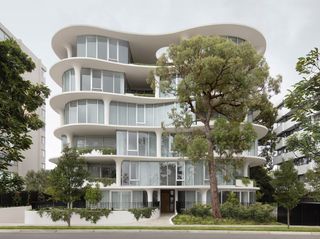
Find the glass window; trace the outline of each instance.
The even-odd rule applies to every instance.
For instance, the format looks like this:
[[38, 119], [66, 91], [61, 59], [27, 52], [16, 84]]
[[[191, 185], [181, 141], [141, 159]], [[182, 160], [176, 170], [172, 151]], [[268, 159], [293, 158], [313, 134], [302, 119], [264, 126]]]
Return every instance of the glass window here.
[[76, 101], [74, 102], [70, 102], [69, 107], [69, 122], [70, 124], [75, 123], [77, 123], [77, 103]]
[[145, 122], [145, 105], [143, 104], [137, 104], [137, 123], [144, 124]]
[[94, 164], [89, 164], [88, 166], [88, 170], [91, 177], [98, 178], [100, 178], [100, 165]]
[[168, 163], [168, 172], [167, 170], [168, 176], [168, 185], [176, 185], [176, 164], [174, 163]]
[[108, 71], [103, 71], [103, 91], [106, 92], [113, 92], [113, 73]]
[[130, 164], [130, 180], [139, 180], [139, 162], [135, 162], [131, 161]]
[[117, 93], [124, 93], [122, 92], [121, 91], [121, 76], [120, 74], [116, 74], [115, 72], [114, 77], [114, 91], [112, 92]]
[[156, 134], [152, 132], [150, 133], [149, 134], [149, 156], [156, 156]]
[[124, 63], [129, 63], [129, 51], [128, 42], [120, 40], [118, 41], [119, 43], [119, 62]]
[[116, 151], [118, 155], [127, 155], [127, 132], [125, 131], [117, 131], [116, 134], [116, 145], [117, 149]]
[[97, 123], [97, 100], [87, 100], [88, 106], [88, 123]]
[[62, 77], [62, 86], [63, 84], [62, 89], [62, 91], [65, 92], [71, 90], [68, 88], [70, 88], [69, 86], [70, 82], [69, 82], [70, 80], [68, 76], [67, 78], [67, 75], [68, 71], [64, 73]]
[[96, 58], [96, 36], [87, 36], [87, 57], [91, 57]]
[[107, 60], [107, 38], [98, 36], [98, 58]]
[[69, 104], [67, 104], [65, 105], [64, 114], [64, 124], [69, 124]]
[[138, 149], [137, 133], [138, 132], [128, 132], [128, 150], [137, 151]]
[[127, 112], [127, 104], [125, 103], [120, 103], [119, 101], [118, 106], [118, 123], [121, 125], [127, 125], [127, 117], [128, 119]]
[[77, 56], [80, 57], [85, 57], [86, 55], [86, 37], [84, 36], [78, 36], [77, 39]]
[[102, 91], [101, 73], [101, 70], [92, 70], [92, 90], [95, 91]]
[[123, 162], [122, 163], [121, 177], [122, 179], [122, 185], [129, 185], [129, 168], [130, 163], [129, 161], [125, 161]]
[[134, 125], [132, 126], [136, 125], [136, 104], [134, 104], [128, 103], [128, 125]]
[[185, 175], [185, 163], [183, 162], [177, 162], [177, 181], [184, 181]]
[[117, 52], [117, 40], [113, 39], [109, 39], [109, 59], [112, 60], [118, 61]]
[[109, 123], [110, 124], [117, 124], [117, 118], [118, 112], [117, 114], [118, 107], [118, 103], [116, 102], [111, 102], [110, 105]]
[[78, 103], [78, 122], [81, 123], [86, 123], [86, 100], [79, 100]]
[[160, 185], [167, 185], [167, 163], [165, 162], [161, 162], [160, 165]]
[[148, 133], [139, 132], [139, 155], [142, 156], [147, 156], [148, 154], [148, 146], [149, 142], [148, 137]]
[[89, 69], [84, 68], [82, 69], [81, 70], [81, 90], [84, 91], [90, 91], [91, 89], [91, 70]]
[[103, 124], [104, 122], [104, 104], [102, 100], [98, 100], [98, 122], [99, 124]]
[[115, 209], [120, 209], [121, 202], [120, 193], [121, 192], [113, 191], [111, 193], [111, 207]]

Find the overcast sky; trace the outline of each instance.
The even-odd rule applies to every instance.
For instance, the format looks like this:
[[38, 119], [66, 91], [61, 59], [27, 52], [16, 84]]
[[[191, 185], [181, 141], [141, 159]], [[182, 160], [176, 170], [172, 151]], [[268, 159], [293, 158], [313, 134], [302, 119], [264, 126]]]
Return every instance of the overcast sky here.
[[[105, 28], [120, 31], [143, 33], [165, 33], [203, 25], [222, 23], [231, 23], [248, 25], [258, 30], [265, 36], [267, 43], [267, 49], [265, 55], [272, 75], [280, 74], [283, 76], [282, 95], [286, 94], [287, 89], [300, 79], [295, 70], [295, 65], [297, 58], [304, 55], [314, 47], [320, 47], [319, 13], [320, 5], [320, 0], [189, 0], [66, 0], [30, 0], [26, 1], [20, 0], [0, 0], [0, 22], [6, 26], [16, 37], [21, 39], [42, 61], [48, 70], [58, 60], [51, 47], [51, 38], [58, 30], [69, 25], [84, 24], [99, 26]], [[59, 155], [61, 142], [53, 136], [53, 130], [59, 126], [59, 117], [50, 107], [47, 102], [46, 143], [47, 168], [52, 168], [53, 165], [49, 163], [47, 159]], [[62, 91], [51, 79], [48, 73], [46, 77], [48, 85], [52, 91], [51, 96], [57, 94]], [[279, 97], [273, 101], [278, 101]]]

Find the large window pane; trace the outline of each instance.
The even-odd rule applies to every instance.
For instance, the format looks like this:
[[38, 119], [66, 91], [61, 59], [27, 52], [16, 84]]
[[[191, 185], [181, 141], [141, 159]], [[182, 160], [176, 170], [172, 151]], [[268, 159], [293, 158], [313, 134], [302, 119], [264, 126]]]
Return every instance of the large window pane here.
[[154, 133], [149, 133], [149, 156], [156, 156], [156, 134]]
[[98, 100], [98, 123], [103, 124], [104, 122], [104, 104], [102, 100]]
[[69, 124], [69, 104], [67, 104], [65, 105], [64, 114], [64, 124]]
[[70, 102], [69, 107], [69, 122], [70, 124], [75, 123], [77, 123], [77, 102]]
[[148, 138], [148, 133], [139, 132], [139, 155], [142, 156], [147, 156], [148, 154], [148, 143], [149, 145]]
[[120, 40], [119, 41], [119, 62], [124, 63], [129, 63], [129, 57], [128, 59], [129, 54], [128, 53], [129, 51], [128, 42]]
[[141, 104], [137, 104], [137, 123], [142, 124], [146, 123], [145, 122], [145, 105]]
[[85, 68], [81, 70], [81, 90], [84, 91], [90, 91], [91, 89], [91, 71], [92, 70], [88, 69]]
[[103, 37], [100, 37], [99, 35], [98, 40], [98, 58], [105, 59], [107, 60], [107, 38]]
[[111, 202], [111, 207], [115, 209], [120, 209], [121, 200], [121, 196], [120, 194], [121, 192], [116, 191], [112, 191], [111, 194], [111, 198], [112, 204]]
[[139, 178], [139, 162], [135, 162], [131, 161], [130, 164], [130, 180], [138, 180]]
[[106, 92], [113, 92], [113, 73], [108, 71], [103, 71], [103, 91]]
[[168, 163], [168, 185], [176, 185], [176, 164], [174, 163]]
[[114, 93], [123, 93], [125, 92], [121, 92], [121, 82], [122, 84], [121, 79], [121, 75], [116, 73], [114, 75]]
[[97, 123], [97, 100], [87, 100], [88, 106], [88, 123]]
[[116, 61], [118, 60], [117, 55], [117, 40], [113, 39], [109, 39], [109, 58], [110, 60], [114, 60]]
[[122, 185], [129, 185], [129, 171], [130, 163], [129, 161], [125, 161], [123, 162], [122, 163], [121, 177], [122, 179]]
[[151, 126], [155, 125], [154, 124], [154, 117], [153, 104], [149, 105], [150, 104], [146, 105], [146, 125]]
[[86, 123], [86, 100], [79, 100], [78, 103], [78, 122], [81, 123]]
[[127, 115], [127, 104], [125, 103], [120, 103], [119, 101], [118, 106], [118, 120], [120, 125], [127, 125], [128, 121], [127, 120], [128, 116]]
[[137, 140], [137, 132], [128, 132], [128, 150], [138, 151], [136, 150], [138, 150], [137, 143], [138, 143]]
[[67, 76], [68, 72], [68, 71], [64, 73], [62, 77], [62, 91], [65, 92], [70, 90], [70, 86], [69, 88], [70, 82], [70, 78]]
[[84, 36], [78, 36], [77, 39], [77, 56], [80, 57], [85, 57], [86, 55], [86, 37]]
[[136, 125], [136, 104], [134, 104], [128, 103], [128, 125], [134, 125], [132, 126]]
[[87, 36], [87, 57], [91, 57], [96, 58], [96, 36]]
[[92, 70], [92, 90], [95, 91], [101, 91], [102, 89], [101, 74], [101, 70]]
[[117, 119], [117, 118], [118, 112], [117, 114], [118, 107], [118, 103], [116, 102], [111, 102], [110, 105], [109, 121], [110, 124], [118, 124]]
[[167, 185], [167, 163], [160, 163], [160, 185]]

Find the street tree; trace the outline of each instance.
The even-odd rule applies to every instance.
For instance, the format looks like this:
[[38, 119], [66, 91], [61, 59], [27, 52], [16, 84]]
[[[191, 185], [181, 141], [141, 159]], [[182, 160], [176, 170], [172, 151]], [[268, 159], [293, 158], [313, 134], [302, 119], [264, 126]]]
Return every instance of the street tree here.
[[23, 74], [34, 71], [35, 65], [30, 57], [22, 51], [18, 44], [13, 39], [9, 39], [4, 41], [0, 41], [0, 126], [0, 159], [0, 170], [5, 170], [14, 162], [22, 161], [24, 157], [22, 154], [23, 151], [29, 149], [32, 142], [31, 137], [29, 133], [34, 130], [38, 130], [44, 126], [44, 122], [42, 122], [36, 112], [45, 102], [45, 100], [48, 96], [50, 91], [44, 84], [34, 84], [27, 80], [23, 79]]
[[[273, 114], [274, 109], [269, 100], [271, 92], [278, 93], [281, 77], [273, 78], [269, 76], [269, 68], [264, 58], [247, 42], [236, 44], [229, 40], [219, 37], [211, 37], [197, 36], [182, 41], [177, 45], [171, 45], [166, 53], [158, 59], [156, 70], [149, 74], [148, 81], [154, 89], [159, 88], [162, 92], [176, 95], [181, 108], [172, 111], [171, 116], [178, 132], [182, 128], [190, 128], [196, 121], [201, 123], [203, 127], [188, 134], [178, 134], [174, 141], [175, 148], [185, 156], [197, 161], [202, 159], [207, 163], [209, 170], [212, 212], [213, 217], [220, 218], [217, 182], [216, 174], [219, 166], [222, 166], [231, 160], [219, 160], [228, 154], [228, 158], [234, 158], [232, 152], [239, 153], [246, 149], [248, 144], [253, 142], [252, 126], [241, 124], [250, 110], [257, 112], [255, 119], [257, 123], [265, 124], [269, 120], [267, 115]], [[225, 132], [224, 126], [231, 127], [230, 133], [233, 138], [229, 142], [223, 138], [221, 132]], [[224, 119], [220, 125], [213, 121], [218, 117]], [[234, 143], [238, 137], [247, 139], [240, 142]], [[216, 158], [214, 151], [222, 154]], [[216, 141], [220, 139], [221, 146]], [[187, 141], [188, 145], [182, 145]]]
[[290, 109], [292, 113], [292, 119], [296, 121], [303, 130], [292, 135], [287, 141], [287, 149], [294, 152], [299, 152], [308, 159], [314, 161], [315, 165], [314, 169], [307, 172], [306, 177], [306, 182], [310, 185], [312, 190], [308, 194], [316, 200], [320, 200], [320, 153], [319, 149], [320, 139], [320, 124], [318, 119], [317, 121], [317, 115], [320, 110], [320, 53], [318, 48], [314, 48], [304, 57], [299, 57], [296, 66], [296, 70], [302, 78], [302, 80], [295, 84], [292, 91], [286, 96], [285, 103], [286, 107]]
[[48, 185], [48, 180], [50, 172], [50, 171], [42, 169], [40, 171], [36, 172], [33, 170], [28, 171], [24, 179], [25, 181], [26, 191], [28, 191], [30, 196], [30, 192], [37, 192], [38, 194], [38, 200], [40, 200], [44, 199], [44, 195], [47, 189]]
[[46, 192], [47, 193], [52, 196], [55, 200], [64, 202], [67, 204], [67, 208], [71, 209], [74, 201], [79, 200], [84, 193], [84, 189], [83, 188], [85, 181], [88, 177], [88, 173], [84, 159], [80, 157], [75, 148], [64, 147], [62, 156], [59, 159], [56, 167], [50, 172], [48, 180], [48, 188]]
[[276, 202], [281, 206], [287, 209], [287, 225], [289, 229], [290, 223], [290, 210], [294, 208], [298, 204], [305, 193], [304, 184], [298, 179], [298, 175], [297, 171], [294, 167], [292, 160], [281, 163], [280, 169], [274, 172], [274, 179], [272, 180], [272, 184], [274, 188], [274, 197]]

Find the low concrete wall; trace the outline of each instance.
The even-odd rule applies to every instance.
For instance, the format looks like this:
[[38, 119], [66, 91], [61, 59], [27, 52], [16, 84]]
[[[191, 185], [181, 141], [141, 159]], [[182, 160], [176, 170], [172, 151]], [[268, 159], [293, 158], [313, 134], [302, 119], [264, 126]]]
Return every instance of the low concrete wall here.
[[25, 206], [21, 207], [14, 207], [0, 208], [0, 223], [17, 223], [19, 224], [24, 223], [25, 213], [26, 210], [30, 210], [32, 208], [29, 206]]
[[[108, 218], [102, 217], [96, 224], [89, 222], [85, 221], [85, 219], [80, 219], [80, 216], [78, 214], [74, 214], [71, 219], [71, 225], [78, 226], [92, 226], [96, 225], [103, 226], [109, 225], [112, 226], [116, 226], [135, 225], [140, 222], [141, 223], [151, 220], [159, 219], [160, 213], [158, 209], [156, 209], [153, 214], [149, 219], [144, 218], [139, 220], [138, 223], [131, 212], [125, 211], [113, 211], [109, 214]], [[25, 217], [24, 219], [25, 225], [51, 225], [56, 226], [60, 225], [65, 226], [66, 222], [61, 221], [53, 222], [50, 217], [44, 214], [42, 218], [36, 211], [25, 211]]]

